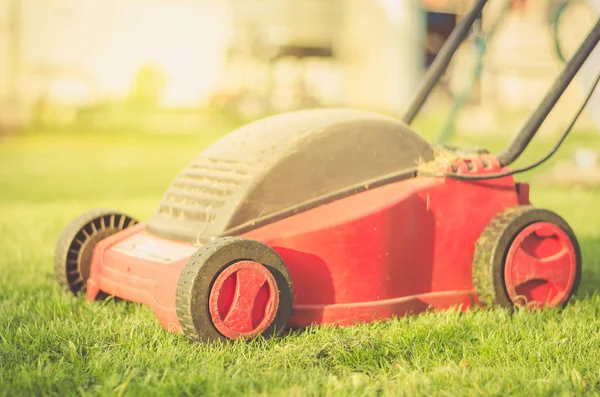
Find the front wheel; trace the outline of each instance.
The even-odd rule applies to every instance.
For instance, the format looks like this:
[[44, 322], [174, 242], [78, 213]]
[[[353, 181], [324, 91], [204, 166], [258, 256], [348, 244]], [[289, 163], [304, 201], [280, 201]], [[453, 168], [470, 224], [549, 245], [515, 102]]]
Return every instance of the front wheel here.
[[474, 286], [480, 302], [485, 306], [526, 306], [531, 308], [542, 307], [564, 307], [577, 291], [581, 277], [581, 260], [580, 247], [573, 231], [564, 219], [550, 211], [529, 206], [517, 206], [505, 210], [496, 216], [486, 227], [477, 242], [472, 270]]
[[274, 250], [260, 242], [237, 237], [224, 237], [202, 247], [189, 259], [179, 278], [176, 296], [176, 312], [183, 332], [192, 341], [207, 342], [222, 340], [250, 339], [261, 335], [265, 337], [279, 335], [285, 330], [292, 311], [293, 289], [290, 274], [283, 260]]
[[110, 210], [99, 209], [85, 212], [70, 223], [61, 234], [55, 252], [55, 277], [64, 290], [75, 295], [85, 293], [87, 280], [89, 276], [94, 248], [98, 242], [139, 222], [130, 216]]

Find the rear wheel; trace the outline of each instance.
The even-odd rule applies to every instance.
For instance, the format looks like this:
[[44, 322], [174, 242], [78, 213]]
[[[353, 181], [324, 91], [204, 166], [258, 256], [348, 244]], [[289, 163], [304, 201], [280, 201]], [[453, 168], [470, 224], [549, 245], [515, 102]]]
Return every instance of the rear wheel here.
[[506, 210], [497, 215], [486, 227], [476, 244], [473, 266], [473, 279], [476, 292], [481, 303], [486, 306], [525, 306], [533, 308], [564, 306], [576, 292], [581, 278], [581, 257], [579, 245], [572, 230], [565, 220], [553, 212], [528, 206], [517, 206]]
[[293, 289], [290, 275], [284, 262], [274, 250], [260, 242], [236, 237], [224, 237], [200, 248], [189, 260], [180, 276], [177, 288], [176, 309], [179, 322], [185, 335], [192, 341], [209, 342], [217, 340], [251, 339], [260, 335], [267, 337], [281, 334], [285, 329], [292, 311]]
[[110, 210], [99, 209], [85, 212], [70, 223], [61, 234], [55, 252], [55, 277], [65, 291], [78, 295], [86, 292], [86, 282], [89, 277], [93, 252], [95, 245], [102, 240], [137, 223], [137, 221], [127, 215]]

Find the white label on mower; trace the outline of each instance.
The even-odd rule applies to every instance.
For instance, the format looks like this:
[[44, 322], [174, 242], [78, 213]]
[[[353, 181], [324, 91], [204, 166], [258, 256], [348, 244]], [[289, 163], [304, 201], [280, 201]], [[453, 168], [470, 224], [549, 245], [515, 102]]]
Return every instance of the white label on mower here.
[[167, 264], [173, 263], [191, 256], [196, 251], [198, 247], [190, 245], [178, 243], [160, 239], [154, 238], [146, 234], [136, 234], [118, 243], [110, 248], [111, 250], [125, 254], [129, 256], [151, 261]]

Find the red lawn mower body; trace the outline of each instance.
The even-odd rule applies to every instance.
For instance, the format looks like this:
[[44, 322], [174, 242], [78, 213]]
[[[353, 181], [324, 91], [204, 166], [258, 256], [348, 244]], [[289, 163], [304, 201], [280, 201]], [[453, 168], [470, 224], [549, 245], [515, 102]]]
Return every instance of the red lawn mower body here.
[[296, 328], [311, 325], [347, 325], [386, 319], [411, 313], [457, 307], [465, 309], [481, 305], [513, 306], [521, 298], [529, 306], [564, 306], [578, 286], [581, 265], [578, 245], [571, 229], [559, 216], [530, 206], [528, 185], [515, 183], [512, 176], [480, 181], [462, 181], [449, 178], [418, 176], [415, 170], [422, 167], [464, 175], [494, 174], [504, 169], [495, 156], [483, 153], [436, 158], [433, 148], [401, 121], [368, 112], [320, 109], [279, 115], [249, 124], [217, 141], [189, 164], [173, 182], [152, 219], [139, 223], [117, 212], [93, 212], [75, 221], [65, 232], [57, 249], [56, 273], [61, 284], [73, 293], [85, 292], [89, 301], [109, 295], [151, 306], [165, 330], [184, 333], [193, 340], [235, 339], [274, 334], [274, 328]]
[[[313, 324], [342, 325], [385, 319], [423, 311], [430, 308], [443, 309], [458, 305], [468, 309], [477, 302], [471, 274], [475, 242], [493, 217], [507, 208], [528, 203], [527, 186], [518, 186], [509, 178], [481, 183], [469, 183], [432, 178], [415, 178], [397, 182], [332, 202], [242, 234], [246, 238], [261, 241], [273, 248], [283, 259], [290, 271], [295, 292], [293, 310], [289, 323], [292, 328]], [[152, 307], [163, 327], [176, 332], [180, 330], [175, 307], [177, 279], [190, 257], [199, 245], [162, 239], [146, 231], [143, 223], [100, 241], [95, 250], [87, 293], [88, 299], [94, 300], [99, 290], [124, 299], [148, 305]], [[465, 162], [460, 167], [466, 172], [496, 172], [500, 167], [492, 166], [487, 169], [480, 162], [477, 170], [469, 171]], [[493, 165], [494, 157], [484, 156]]]

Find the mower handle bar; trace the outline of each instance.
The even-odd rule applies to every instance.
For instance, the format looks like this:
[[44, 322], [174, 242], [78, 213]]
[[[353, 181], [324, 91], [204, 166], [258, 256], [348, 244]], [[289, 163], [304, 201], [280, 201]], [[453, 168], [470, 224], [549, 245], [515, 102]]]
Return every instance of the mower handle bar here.
[[430, 66], [426, 71], [424, 76], [402, 120], [409, 126], [417, 115], [440, 78], [447, 68], [459, 47], [466, 38], [475, 22], [481, 15], [482, 11], [488, 0], [478, 0], [468, 13], [462, 17], [458, 25], [454, 28]]
[[558, 101], [573, 79], [600, 41], [600, 18], [582, 43], [577, 51], [569, 61], [542, 101], [531, 115], [521, 130], [511, 141], [506, 149], [497, 155], [500, 164], [507, 166], [516, 160], [524, 151]]
[[[517, 135], [512, 139], [507, 148], [497, 155], [498, 159], [503, 166], [508, 166], [522, 154], [545, 120], [582, 66], [589, 57], [600, 40], [600, 18], [595, 25], [572, 58], [568, 61], [563, 70], [542, 101], [531, 115]], [[413, 98], [403, 119], [406, 124], [410, 125], [417, 115], [440, 78], [447, 68], [458, 48], [466, 38], [475, 22], [481, 15], [488, 0], [477, 0], [471, 9], [461, 20], [459, 24], [452, 32], [426, 73]]]

